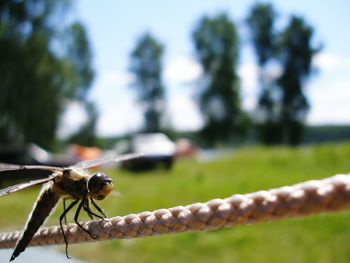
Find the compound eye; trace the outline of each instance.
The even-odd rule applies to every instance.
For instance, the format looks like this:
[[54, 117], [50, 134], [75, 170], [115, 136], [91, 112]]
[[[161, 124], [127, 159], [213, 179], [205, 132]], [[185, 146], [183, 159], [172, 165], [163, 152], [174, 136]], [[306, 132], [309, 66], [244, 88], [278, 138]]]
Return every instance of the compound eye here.
[[100, 173], [94, 173], [90, 178], [88, 182], [88, 188], [90, 192], [97, 192], [103, 188], [107, 183], [111, 183], [112, 180], [105, 175], [106, 174]]

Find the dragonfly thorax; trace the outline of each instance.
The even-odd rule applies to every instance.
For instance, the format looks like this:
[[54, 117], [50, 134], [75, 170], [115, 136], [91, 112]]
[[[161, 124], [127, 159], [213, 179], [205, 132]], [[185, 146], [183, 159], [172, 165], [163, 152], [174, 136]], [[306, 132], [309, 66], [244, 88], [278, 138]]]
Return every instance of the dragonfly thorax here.
[[90, 196], [95, 199], [100, 200], [104, 199], [113, 189], [113, 186], [112, 179], [106, 176], [105, 174], [101, 173], [94, 173], [89, 179], [87, 183], [87, 185], [88, 191]]

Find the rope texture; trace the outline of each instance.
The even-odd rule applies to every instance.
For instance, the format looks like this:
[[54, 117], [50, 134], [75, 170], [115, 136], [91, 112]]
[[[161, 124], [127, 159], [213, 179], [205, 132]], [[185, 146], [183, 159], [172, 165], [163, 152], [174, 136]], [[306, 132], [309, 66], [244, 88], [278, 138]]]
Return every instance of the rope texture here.
[[[214, 199], [204, 203], [196, 203], [185, 206], [179, 206], [168, 209], [161, 209], [150, 212], [143, 212], [139, 214], [132, 214], [125, 216], [118, 216], [106, 220], [82, 222], [84, 227], [97, 236], [97, 240], [105, 240], [134, 238], [180, 232], [211, 230], [245, 224], [257, 223], [263, 221], [281, 219], [291, 217], [296, 217], [350, 208], [350, 174], [341, 174], [321, 180], [307, 181], [296, 185], [283, 187], [266, 191], [260, 191], [243, 195], [237, 194], [225, 199]], [[42, 227], [32, 239], [30, 246], [56, 245], [65, 243], [59, 226]], [[69, 244], [96, 241], [83, 231], [75, 224], [70, 224], [64, 227]], [[19, 231], [0, 234], [0, 248], [11, 248], [15, 246], [16, 241], [20, 235]]]

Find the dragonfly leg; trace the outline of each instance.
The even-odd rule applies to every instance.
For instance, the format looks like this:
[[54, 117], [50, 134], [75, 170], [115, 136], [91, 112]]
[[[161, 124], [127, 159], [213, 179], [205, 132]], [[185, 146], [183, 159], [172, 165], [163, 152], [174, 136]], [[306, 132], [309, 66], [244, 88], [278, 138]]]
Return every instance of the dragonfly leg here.
[[89, 234], [90, 237], [94, 239], [97, 239], [97, 236], [94, 236], [90, 231], [86, 229], [78, 222], [78, 218], [82, 207], [83, 207], [84, 203], [84, 198], [80, 203], [75, 214], [74, 219], [75, 223], [84, 231]]
[[[67, 210], [66, 209], [66, 199], [63, 199], [63, 211]], [[67, 219], [65, 214], [64, 219], [64, 224], [67, 225]]]
[[79, 200], [76, 200], [72, 202], [63, 212], [60, 217], [59, 224], [60, 222], [60, 228], [62, 232], [64, 239], [66, 247], [65, 249], [66, 255], [66, 257], [70, 259], [70, 258], [68, 254], [68, 243], [67, 238], [64, 232], [62, 224], [62, 220], [65, 218], [67, 213], [77, 204]]
[[94, 198], [90, 198], [91, 202], [93, 205], [97, 210], [98, 211], [103, 215], [103, 219], [108, 217], [104, 214], [103, 209], [98, 206], [93, 199]]
[[86, 211], [90, 219], [93, 220], [93, 215], [97, 216], [91, 211], [90, 206], [88, 200], [89, 199], [84, 199], [84, 202], [83, 207], [84, 211]]
[[83, 208], [87, 213], [90, 217], [94, 216], [101, 219], [104, 219], [104, 217], [93, 212], [90, 208], [89, 204], [89, 200], [87, 199], [83, 200], [85, 201], [85, 203], [83, 207]]

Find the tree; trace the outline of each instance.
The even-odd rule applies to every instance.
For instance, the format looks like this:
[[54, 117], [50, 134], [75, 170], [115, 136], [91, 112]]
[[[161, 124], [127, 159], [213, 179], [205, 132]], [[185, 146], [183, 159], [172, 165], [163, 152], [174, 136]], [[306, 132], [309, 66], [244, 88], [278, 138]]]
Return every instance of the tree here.
[[164, 49], [162, 45], [150, 33], [146, 33], [141, 36], [131, 54], [130, 71], [134, 75], [135, 79], [133, 86], [136, 90], [138, 94], [138, 99], [142, 106], [144, 113], [144, 132], [157, 132], [161, 131], [162, 114], [164, 109], [165, 102], [164, 91], [164, 87], [161, 79], [162, 65], [162, 57]]
[[[33, 142], [45, 147], [50, 147], [54, 141], [60, 114], [65, 101], [70, 99], [81, 98], [89, 87], [92, 77], [91, 61], [85, 57], [90, 55], [88, 43], [83, 26], [79, 24], [71, 25], [64, 23], [62, 16], [69, 8], [69, 2], [56, 0], [27, 1], [5, 0], [0, 3], [0, 118], [0, 142]], [[80, 49], [80, 45], [86, 46], [84, 50]]]
[[240, 126], [242, 119], [242, 113], [240, 106], [239, 81], [236, 73], [238, 58], [238, 37], [234, 23], [230, 20], [226, 14], [221, 14], [213, 18], [204, 17], [200, 20], [192, 35], [197, 56], [203, 68], [203, 78], [201, 82], [201, 89], [199, 95], [199, 103], [205, 122], [204, 126], [201, 132], [202, 137], [210, 144], [225, 141], [232, 138], [239, 133]]
[[78, 22], [74, 22], [71, 26], [66, 29], [66, 37], [63, 41], [67, 51], [67, 58], [66, 65], [69, 70], [71, 78], [71, 82], [75, 89], [68, 89], [67, 92], [66, 97], [71, 97], [83, 101], [85, 109], [88, 119], [75, 134], [71, 135], [67, 142], [79, 144], [86, 146], [94, 146], [96, 143], [96, 129], [98, 117], [98, 112], [94, 104], [90, 101], [86, 101], [86, 95], [94, 76], [94, 72], [91, 65], [92, 63], [92, 56], [86, 32], [83, 25]]
[[[304, 121], [309, 108], [308, 102], [303, 90], [305, 82], [312, 72], [311, 62], [313, 56], [317, 53], [319, 49], [312, 46], [313, 29], [300, 17], [292, 16], [287, 27], [278, 33], [274, 27], [276, 13], [271, 4], [261, 4], [257, 3], [252, 9], [247, 19], [247, 23], [251, 31], [253, 45], [258, 59], [258, 63], [260, 67], [260, 74], [261, 91], [258, 102], [259, 117], [258, 121], [258, 125], [261, 138], [265, 143], [280, 143], [292, 145], [300, 143], [302, 137]], [[282, 71], [281, 75], [274, 78], [268, 77], [268, 71], [267, 64], [272, 61], [278, 64]]]
[[277, 81], [281, 89], [281, 109], [280, 116], [282, 143], [294, 145], [300, 143], [302, 136], [304, 121], [309, 108], [309, 104], [304, 92], [305, 81], [306, 81], [312, 72], [312, 58], [321, 49], [312, 47], [312, 39], [314, 32], [313, 28], [306, 23], [303, 18], [296, 16], [292, 16], [288, 25], [285, 30], [281, 33], [279, 44], [279, 58], [281, 62], [283, 70], [281, 75]]
[[264, 67], [270, 59], [274, 57], [275, 51], [275, 41], [276, 33], [274, 28], [274, 24], [277, 14], [272, 5], [268, 4], [259, 3], [253, 6], [248, 17], [246, 21], [251, 31], [252, 37], [252, 43], [255, 49], [258, 60], [258, 64]]
[[[65, 34], [66, 38], [64, 40], [67, 53], [66, 55], [67, 65], [71, 67], [72, 77], [72, 85], [75, 87], [70, 89], [72, 91], [76, 94], [66, 94], [68, 95], [81, 100], [85, 100], [87, 92], [94, 77], [94, 71], [92, 67], [92, 54], [90, 46], [86, 32], [84, 27], [80, 22], [75, 22], [67, 28]], [[92, 107], [91, 102], [87, 102], [86, 108], [88, 113]]]
[[259, 135], [262, 141], [269, 144], [272, 143], [276, 143], [281, 141], [280, 131], [278, 121], [279, 116], [277, 104], [274, 97], [277, 92], [278, 94], [278, 87], [276, 87], [276, 80], [267, 76], [269, 74], [268, 63], [276, 59], [277, 53], [277, 42], [276, 40], [278, 35], [275, 28], [275, 22], [277, 14], [272, 5], [268, 3], [257, 3], [252, 8], [246, 20], [246, 22], [251, 32], [251, 40], [256, 54], [259, 67], [259, 80], [261, 88], [258, 100], [258, 113], [256, 119]]

